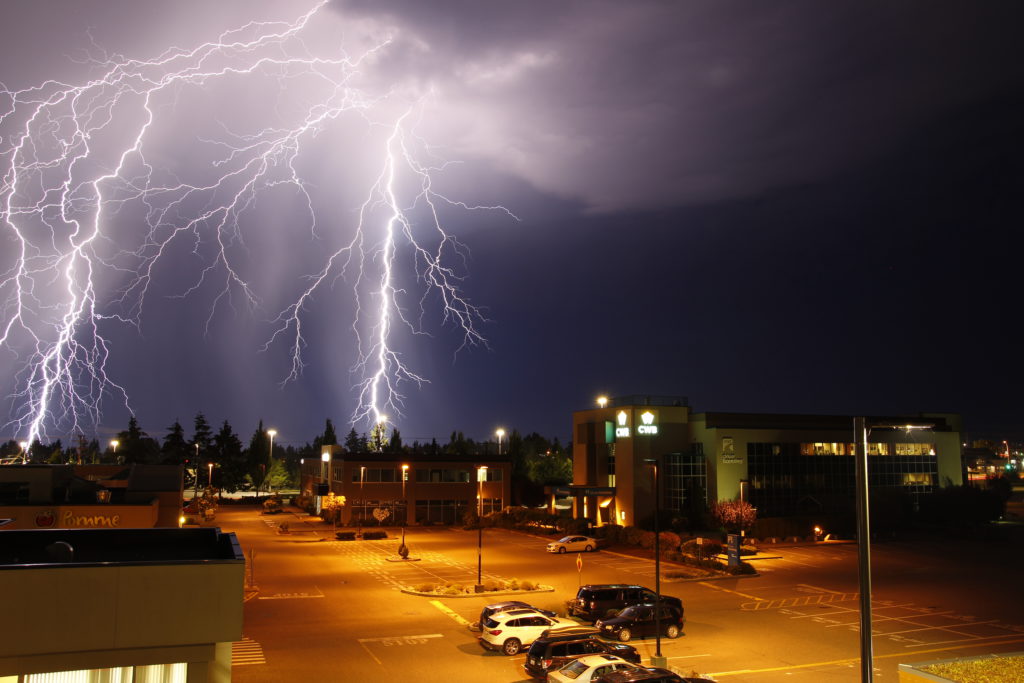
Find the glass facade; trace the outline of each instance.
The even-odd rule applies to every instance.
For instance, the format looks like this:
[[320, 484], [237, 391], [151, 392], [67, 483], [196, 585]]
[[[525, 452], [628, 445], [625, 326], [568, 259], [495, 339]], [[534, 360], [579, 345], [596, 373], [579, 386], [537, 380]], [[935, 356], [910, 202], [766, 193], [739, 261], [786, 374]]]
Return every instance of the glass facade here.
[[[856, 489], [855, 456], [828, 453], [808, 454], [808, 446], [845, 446], [847, 444], [785, 444], [747, 443], [748, 475], [750, 483], [750, 503], [758, 508], [759, 517], [768, 517], [826, 512], [844, 513], [853, 510]], [[916, 493], [930, 492], [938, 482], [937, 461], [932, 444], [882, 444], [869, 444], [868, 466], [869, 486], [874, 490], [887, 488]], [[914, 455], [898, 453], [916, 450]]]
[[665, 456], [664, 465], [664, 505], [666, 509], [681, 513], [697, 509], [701, 509], [707, 505], [707, 469], [702, 443], [696, 442], [688, 453], [670, 453]]

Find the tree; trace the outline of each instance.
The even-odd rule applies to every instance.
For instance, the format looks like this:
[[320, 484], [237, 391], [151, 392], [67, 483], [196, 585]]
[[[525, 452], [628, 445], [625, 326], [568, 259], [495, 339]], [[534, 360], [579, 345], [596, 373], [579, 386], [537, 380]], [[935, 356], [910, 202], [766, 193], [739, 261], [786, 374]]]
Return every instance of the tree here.
[[168, 429], [168, 433], [165, 437], [164, 442], [161, 449], [162, 453], [162, 463], [167, 464], [178, 465], [183, 463], [188, 458], [189, 450], [189, 446], [185, 438], [183, 428], [179, 421], [177, 419]]
[[386, 427], [385, 423], [381, 422], [376, 424], [372, 427], [368, 447], [372, 452], [379, 453], [383, 452], [388, 446], [388, 441]]
[[338, 441], [332, 421], [328, 418], [326, 421], [325, 430], [321, 440], [321, 445], [337, 445]]
[[344, 447], [347, 452], [353, 453], [360, 452], [360, 439], [358, 434], [353, 427], [347, 435], [344, 442]]
[[158, 443], [140, 428], [136, 417], [132, 414], [129, 421], [128, 428], [118, 434], [118, 440], [117, 455], [126, 463], [143, 463], [156, 461], [160, 449]]
[[263, 488], [272, 464], [272, 455], [270, 451], [271, 445], [269, 436], [264, 427], [261, 419], [256, 430], [251, 437], [249, 447], [246, 453], [246, 467], [248, 474], [257, 487], [257, 492]]
[[393, 428], [392, 433], [390, 439], [390, 450], [393, 452], [400, 452], [403, 450], [403, 446], [401, 436], [397, 428]]
[[712, 517], [731, 533], [736, 533], [747, 530], [756, 522], [757, 516], [756, 509], [746, 501], [721, 501], [713, 504], [711, 509]]
[[[234, 432], [229, 422], [225, 420], [219, 432], [213, 438], [212, 444], [208, 451], [210, 462], [214, 462], [218, 467], [214, 476], [219, 487], [230, 492], [237, 491], [244, 482], [247, 473], [246, 460], [241, 441]], [[197, 462], [197, 468], [202, 465]]]
[[189, 445], [195, 453], [195, 457], [197, 460], [202, 457], [202, 453], [211, 447], [212, 441], [212, 430], [204, 415], [200, 412], [194, 417], [194, 435]]

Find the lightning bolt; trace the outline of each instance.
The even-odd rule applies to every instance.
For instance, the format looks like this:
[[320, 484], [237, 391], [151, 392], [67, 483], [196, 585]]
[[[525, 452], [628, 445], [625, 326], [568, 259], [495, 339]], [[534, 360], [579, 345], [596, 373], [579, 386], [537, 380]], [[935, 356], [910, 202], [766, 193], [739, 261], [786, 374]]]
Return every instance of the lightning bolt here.
[[[366, 198], [359, 207], [353, 238], [327, 257], [290, 304], [269, 318], [273, 324], [263, 349], [280, 342], [290, 348], [290, 366], [282, 382], [295, 381], [304, 370], [304, 315], [313, 294], [342, 277], [352, 283], [357, 309], [352, 323], [357, 345], [354, 422], [384, 423], [386, 410], [402, 415], [404, 383], [420, 385], [427, 380], [409, 369], [393, 342], [401, 327], [413, 335], [424, 334], [423, 318], [430, 303], [439, 300], [443, 321], [462, 331], [462, 347], [487, 344], [480, 328], [485, 318], [461, 291], [466, 250], [442, 225], [440, 207], [509, 212], [502, 207], [468, 205], [434, 191], [433, 178], [446, 167], [415, 132], [432, 94], [408, 96], [394, 88], [375, 95], [358, 86], [364, 68], [391, 45], [386, 38], [355, 55], [316, 56], [305, 38], [325, 12], [323, 1], [293, 21], [250, 22], [191, 49], [171, 47], [152, 60], [138, 60], [103, 53], [88, 60], [94, 75], [78, 84], [50, 80], [21, 90], [0, 85], [0, 227], [18, 248], [0, 276], [0, 344], [15, 353], [19, 364], [11, 425], [34, 442], [52, 428], [99, 423], [103, 398], [113, 396], [130, 409], [128, 391], [105, 371], [112, 350], [102, 328], [113, 323], [141, 328], [146, 299], [159, 263], [182, 244], [203, 264], [194, 280], [176, 295], [185, 298], [204, 288], [214, 292], [206, 329], [222, 305], [259, 309], [263, 302], [238, 261], [246, 219], [261, 194], [290, 187], [302, 208], [304, 231], [319, 238], [313, 187], [300, 172], [302, 154], [327, 127], [356, 123], [385, 133], [379, 173], [367, 180]], [[254, 126], [243, 121], [222, 124], [218, 138], [200, 137], [194, 143], [209, 163], [201, 168], [165, 168], [157, 140], [174, 132], [183, 92], [234, 93], [246, 79], [269, 79], [280, 92], [271, 125]], [[411, 263], [417, 286], [400, 285], [396, 269], [404, 258]]]

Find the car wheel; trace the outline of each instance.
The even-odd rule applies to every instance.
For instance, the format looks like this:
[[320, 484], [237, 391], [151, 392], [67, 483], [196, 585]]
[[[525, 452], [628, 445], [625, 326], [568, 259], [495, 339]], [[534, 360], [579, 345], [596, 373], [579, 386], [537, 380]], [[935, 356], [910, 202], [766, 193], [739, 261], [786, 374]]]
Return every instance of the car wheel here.
[[566, 552], [566, 548], [563, 546], [562, 546], [558, 548], [558, 552], [559, 554], [563, 554]]
[[584, 552], [592, 552], [593, 548], [591, 545], [586, 545], [584, 549]]
[[510, 656], [515, 655], [521, 650], [521, 644], [519, 640], [514, 638], [510, 638], [504, 642], [502, 649], [505, 654]]
[[629, 628], [624, 628], [619, 631], [617, 638], [622, 642], [627, 642], [631, 640], [631, 632]]
[[674, 625], [669, 625], [666, 630], [666, 636], [670, 639], [674, 639], [680, 636], [680, 630], [678, 626]]

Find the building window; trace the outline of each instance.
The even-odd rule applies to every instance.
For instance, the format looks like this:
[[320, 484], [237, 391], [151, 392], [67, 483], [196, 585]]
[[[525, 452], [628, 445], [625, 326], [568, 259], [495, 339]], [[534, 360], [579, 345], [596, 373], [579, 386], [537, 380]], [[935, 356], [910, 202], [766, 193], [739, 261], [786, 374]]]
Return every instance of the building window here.
[[670, 453], [665, 456], [664, 470], [665, 474], [664, 492], [666, 509], [681, 513], [696, 512], [704, 509], [707, 504], [707, 473], [706, 462], [701, 448], [699, 454], [694, 454], [694, 449], [687, 453]]
[[935, 456], [935, 451], [934, 444], [920, 443], [895, 443], [895, 451], [896, 455], [916, 456]]
[[352, 474], [352, 481], [358, 483], [362, 481], [369, 483], [385, 483], [402, 482], [398, 468], [376, 468], [366, 467], [365, 469], [361, 468], [354, 468]]
[[466, 483], [472, 481], [470, 470], [464, 469], [435, 469], [417, 468], [415, 471], [415, 481], [421, 483]]

